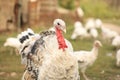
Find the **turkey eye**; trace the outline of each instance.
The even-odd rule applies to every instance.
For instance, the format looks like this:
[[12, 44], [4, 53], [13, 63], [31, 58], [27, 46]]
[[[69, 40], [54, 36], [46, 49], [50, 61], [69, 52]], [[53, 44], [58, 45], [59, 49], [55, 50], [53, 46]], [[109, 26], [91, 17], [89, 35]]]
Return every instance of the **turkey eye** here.
[[60, 23], [56, 23], [59, 25], [60, 25]]

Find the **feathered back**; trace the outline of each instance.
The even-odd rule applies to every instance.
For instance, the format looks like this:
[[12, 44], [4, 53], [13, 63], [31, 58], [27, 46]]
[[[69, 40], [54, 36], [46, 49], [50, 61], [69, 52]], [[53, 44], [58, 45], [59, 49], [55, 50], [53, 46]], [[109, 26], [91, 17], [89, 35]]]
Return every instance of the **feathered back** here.
[[22, 44], [27, 40], [31, 38], [30, 37], [34, 35], [35, 34], [32, 29], [28, 28], [27, 30], [20, 33], [17, 37]]
[[31, 50], [34, 44], [37, 39], [37, 36], [39, 39], [39, 35], [35, 34], [33, 30], [29, 28], [27, 30], [20, 33], [20, 35], [19, 33], [17, 37], [21, 44], [21, 50], [20, 48], [19, 52], [21, 55], [21, 60], [23, 61], [20, 61], [24, 64], [27, 64], [27, 58], [30, 53], [31, 53]]

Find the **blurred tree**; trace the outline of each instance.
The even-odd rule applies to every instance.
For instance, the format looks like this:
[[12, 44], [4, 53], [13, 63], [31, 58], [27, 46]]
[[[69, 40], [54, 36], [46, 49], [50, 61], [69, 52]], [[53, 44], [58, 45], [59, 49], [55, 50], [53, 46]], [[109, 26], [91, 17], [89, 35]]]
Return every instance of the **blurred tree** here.
[[[91, 16], [90, 17], [106, 17], [111, 15], [109, 8], [109, 6], [102, 0], [81, 0], [80, 5], [85, 12], [85, 16], [87, 17]], [[93, 4], [93, 2], [94, 2], [94, 3]], [[108, 13], [109, 13], [109, 14], [108, 15]], [[103, 15], [104, 15], [105, 16], [103, 16]]]
[[120, 0], [105, 0], [110, 6], [111, 7], [117, 9], [117, 10], [120, 9]]
[[74, 0], [58, 0], [60, 6], [67, 9], [74, 9], [75, 5], [74, 4]]

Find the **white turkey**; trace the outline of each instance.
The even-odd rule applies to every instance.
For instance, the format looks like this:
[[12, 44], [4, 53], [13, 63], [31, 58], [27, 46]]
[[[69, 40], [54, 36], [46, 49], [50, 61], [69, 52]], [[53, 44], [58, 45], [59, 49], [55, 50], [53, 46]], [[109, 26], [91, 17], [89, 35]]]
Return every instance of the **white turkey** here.
[[85, 24], [85, 28], [86, 30], [90, 30], [91, 28], [95, 28], [95, 20], [93, 18], [89, 18], [86, 22]]
[[77, 21], [76, 21], [74, 25], [74, 30], [71, 36], [72, 41], [73, 40], [77, 38], [79, 36], [81, 38], [89, 37], [90, 36], [87, 32], [87, 31], [83, 26], [81, 22]]
[[85, 79], [85, 80], [89, 80], [87, 76], [85, 74], [86, 69], [90, 66], [92, 66], [96, 59], [97, 59], [99, 47], [102, 46], [101, 42], [97, 40], [96, 40], [93, 45], [93, 47], [91, 51], [86, 51], [82, 50], [78, 51], [75, 51], [73, 54], [77, 59], [78, 60], [79, 68], [80, 69], [82, 74]]
[[92, 38], [96, 39], [98, 37], [98, 33], [97, 29], [93, 28], [89, 30], [91, 31], [89, 32]]
[[[55, 32], [53, 31], [47, 31], [41, 32], [39, 38], [35, 38], [32, 43], [32, 46], [31, 44], [31, 40], [30, 42], [26, 42], [24, 46], [21, 51], [22, 55], [23, 53], [26, 58], [27, 56], [27, 64], [28, 68], [25, 72], [22, 78], [23, 80], [27, 80], [25, 74], [27, 74], [31, 73], [31, 79], [33, 75], [35, 77], [32, 79], [45, 80], [78, 80], [80, 79], [78, 69], [78, 64], [76, 58], [72, 56], [73, 55], [69, 53], [72, 51], [69, 47], [65, 41], [65, 40], [62, 34], [62, 31], [66, 32], [66, 26], [64, 21], [60, 19], [55, 19], [54, 23], [53, 23], [55, 28]], [[24, 41], [22, 37], [21, 41]], [[29, 70], [30, 68], [30, 72]]]
[[118, 32], [115, 31], [107, 28], [104, 26], [103, 25], [101, 29], [102, 31], [102, 36], [104, 40], [110, 41], [115, 37], [119, 35]]
[[112, 46], [116, 47], [114, 48], [119, 48], [120, 46], [120, 35], [115, 37], [114, 37], [112, 41]]
[[98, 19], [95, 20], [95, 27], [97, 28], [101, 28], [103, 23], [102, 24], [102, 20], [98, 18]]
[[97, 28], [97, 29], [102, 27], [102, 20], [98, 18], [97, 19], [91, 18], [90, 18], [86, 21], [85, 28], [88, 30], [92, 28]]

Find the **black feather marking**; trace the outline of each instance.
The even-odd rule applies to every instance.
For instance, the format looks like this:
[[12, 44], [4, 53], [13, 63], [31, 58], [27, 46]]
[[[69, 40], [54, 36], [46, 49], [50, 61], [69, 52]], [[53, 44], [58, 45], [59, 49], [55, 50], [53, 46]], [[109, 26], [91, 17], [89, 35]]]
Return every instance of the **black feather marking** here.
[[23, 42], [22, 38], [19, 39], [20, 43], [24, 43]]
[[24, 36], [27, 38], [25, 39], [29, 39], [29, 36], [28, 35]]
[[20, 37], [20, 42], [23, 43], [26, 39], [24, 35], [21, 39]]
[[33, 36], [31, 35], [35, 35], [32, 33], [28, 33], [28, 35]]
[[40, 39], [36, 40], [36, 41], [33, 46], [31, 50], [31, 54], [32, 52], [34, 54], [36, 49], [41, 46], [45, 47], [44, 46], [44, 39], [43, 41], [42, 36]]
[[26, 48], [29, 46], [24, 46], [24, 47], [21, 51], [22, 53], [25, 49]]
[[28, 35], [26, 35], [19, 39], [20, 42], [22, 43], [27, 39], [29, 39]]
[[55, 35], [55, 31], [43, 31], [45, 32], [41, 32], [40, 35], [41, 37], [37, 40], [36, 41], [33, 46], [31, 50], [31, 53], [34, 54], [36, 50], [36, 49], [42, 47], [40, 48], [45, 48], [45, 43], [44, 45], [45, 41], [44, 42], [43, 38], [49, 35]]
[[82, 61], [78, 60], [78, 63], [84, 63], [86, 61]]
[[50, 35], [54, 35], [55, 33], [55, 31], [44, 31], [39, 34], [44, 37]]

